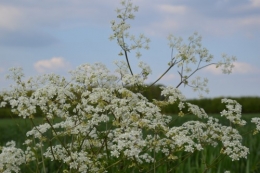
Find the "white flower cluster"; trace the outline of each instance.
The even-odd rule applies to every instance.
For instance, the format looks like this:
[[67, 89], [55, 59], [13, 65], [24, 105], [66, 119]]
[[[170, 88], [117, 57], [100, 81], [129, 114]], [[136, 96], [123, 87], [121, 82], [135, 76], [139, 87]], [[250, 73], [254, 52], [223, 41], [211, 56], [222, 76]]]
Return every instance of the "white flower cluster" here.
[[170, 86], [168, 87], [161, 87], [162, 90], [161, 95], [167, 97], [167, 101], [171, 104], [174, 104], [177, 100], [181, 101], [181, 102], [186, 100], [185, 96], [184, 96], [178, 88], [175, 88]]
[[11, 141], [7, 143], [6, 146], [2, 147], [0, 147], [0, 152], [1, 150], [0, 157], [0, 172], [3, 173], [11, 173], [13, 172], [18, 173], [20, 170], [20, 165], [21, 165], [27, 162], [26, 161], [24, 152], [20, 149], [15, 148], [15, 142], [13, 141]]
[[144, 82], [147, 78], [152, 72], [151, 68], [145, 63], [141, 61], [140, 61], [138, 66], [140, 67], [141, 71], [139, 74], [130, 74], [126, 63], [123, 61], [116, 61], [114, 62], [117, 67], [116, 71], [120, 76], [121, 81], [124, 86], [143, 86], [144, 84]]
[[225, 127], [221, 129], [223, 134], [222, 133], [221, 140], [222, 140], [223, 148], [222, 152], [227, 155], [231, 158], [232, 158], [232, 161], [237, 160], [238, 160], [241, 158], [247, 158], [247, 156], [249, 153], [249, 149], [241, 144], [242, 140], [242, 136], [240, 135], [236, 129], [232, 129], [231, 127]]
[[[177, 53], [175, 57], [172, 57], [172, 60], [178, 62], [178, 66], [183, 66], [184, 64], [184, 60], [187, 65], [191, 63], [193, 64], [197, 64], [198, 63], [198, 59], [199, 57], [199, 63], [204, 62], [211, 62], [213, 58], [213, 55], [209, 54], [209, 52], [206, 48], [202, 47], [201, 40], [202, 42], [202, 37], [197, 34], [199, 33], [195, 32], [193, 35], [188, 38], [189, 42], [188, 44], [183, 43], [183, 39], [179, 37], [179, 38], [176, 37], [170, 34], [168, 37], [169, 43], [169, 47], [174, 50], [175, 50], [175, 48]], [[185, 71], [189, 72], [190, 71], [188, 67], [189, 66], [187, 66]]]
[[[18, 95], [13, 93], [16, 89], [3, 93], [3, 101], [0, 106], [5, 106], [7, 102], [12, 106], [12, 110], [20, 116], [27, 118], [32, 118], [36, 112], [36, 107], [40, 108], [47, 122], [36, 126], [26, 133], [28, 140], [25, 142], [28, 161], [36, 162], [33, 152], [41, 152], [45, 160], [53, 160], [60, 161], [67, 165], [70, 170], [80, 170], [80, 172], [92, 172], [105, 171], [108, 166], [102, 162], [109, 157], [116, 162], [111, 163], [117, 165], [124, 159], [136, 162], [140, 164], [155, 162], [152, 152], [162, 153], [170, 159], [173, 153], [177, 151], [183, 150], [187, 152], [193, 152], [196, 150], [203, 150], [204, 146], [209, 145], [215, 146], [218, 145], [218, 141], [222, 143], [223, 147], [222, 153], [227, 155], [235, 161], [248, 155], [248, 149], [241, 144], [241, 137], [236, 130], [231, 127], [223, 126], [216, 120], [208, 116], [203, 109], [196, 106], [185, 101], [185, 98], [177, 88], [171, 87], [162, 87], [162, 95], [165, 99], [165, 103], [170, 104], [178, 104], [180, 111], [187, 106], [188, 113], [194, 114], [199, 118], [209, 119], [207, 123], [196, 121], [189, 121], [180, 126], [169, 127], [172, 120], [171, 116], [167, 116], [161, 113], [159, 107], [147, 100], [144, 96], [139, 93], [135, 93], [124, 87], [118, 82], [118, 77], [112, 74], [101, 64], [95, 64], [92, 66], [87, 64], [81, 66], [71, 73], [73, 78], [69, 81], [55, 75], [45, 75], [41, 78], [37, 77], [39, 87], [30, 94], [25, 90]], [[226, 99], [221, 100], [227, 104], [227, 110], [220, 113], [234, 123], [242, 125], [245, 123], [240, 119], [241, 115], [241, 107], [237, 102]], [[30, 84], [28, 82], [17, 82], [17, 88], [22, 84], [26, 89]], [[14, 165], [25, 163], [14, 160], [8, 160]], [[13, 152], [7, 153], [7, 147], [2, 150], [2, 154], [9, 154], [13, 156]], [[58, 116], [61, 120], [58, 122], [51, 121]], [[65, 137], [71, 139], [66, 142], [60, 140]], [[46, 135], [51, 133], [52, 138], [48, 139]], [[34, 147], [32, 140], [37, 142]], [[23, 154], [18, 158], [25, 158]], [[144, 132], [150, 134], [145, 136]], [[14, 151], [21, 151], [19, 148]], [[121, 74], [123, 79], [125, 74]], [[12, 145], [12, 151], [14, 150], [14, 146]], [[4, 169], [10, 170], [9, 167]], [[15, 154], [15, 158], [19, 156]]]
[[190, 103], [186, 103], [188, 106], [188, 111], [194, 115], [200, 118], [208, 118], [208, 116], [206, 112], [205, 112], [203, 108], [201, 108], [196, 105], [194, 105]]
[[260, 118], [258, 117], [254, 117], [256, 118], [252, 118], [251, 122], [256, 124], [256, 128], [254, 133], [256, 134], [257, 133], [260, 131]]
[[227, 54], [222, 54], [222, 56], [223, 60], [218, 62], [216, 66], [218, 69], [218, 67], [222, 67], [222, 72], [225, 74], [229, 74], [231, 73], [233, 68], [234, 68], [234, 66], [233, 62], [237, 60], [237, 58], [233, 56], [229, 57]]
[[172, 35], [168, 36], [169, 43], [169, 47], [171, 48], [173, 52], [177, 52], [175, 56], [172, 55], [170, 65], [174, 65], [176, 64], [181, 69], [180, 72], [184, 77], [184, 73], [187, 76], [194, 71], [191, 67], [190, 65], [196, 65], [196, 69], [195, 70], [202, 68], [201, 65], [202, 62], [210, 63], [212, 61], [213, 57], [206, 48], [202, 46], [201, 42], [202, 38], [201, 35], [200, 37], [196, 31], [193, 35], [188, 38], [189, 42], [188, 44], [183, 43], [183, 39], [182, 38], [178, 38]]
[[222, 69], [223, 73], [231, 73], [234, 66], [233, 63], [236, 59], [235, 57], [229, 57], [225, 54], [223, 54], [223, 61], [216, 63], [212, 62], [213, 58], [213, 55], [209, 54], [209, 50], [202, 46], [201, 42], [202, 38], [196, 31], [193, 35], [188, 38], [189, 43], [183, 43], [183, 39], [179, 37], [179, 38], [174, 36], [170, 34], [168, 37], [169, 43], [169, 47], [172, 49], [171, 60], [168, 64], [170, 67], [177, 66], [178, 70], [177, 71], [180, 76], [181, 82], [177, 86], [177, 88], [182, 84], [190, 86], [195, 92], [198, 91], [200, 97], [204, 97], [201, 92], [209, 92], [207, 85], [208, 81], [209, 80], [205, 78], [202, 82], [200, 77], [196, 77], [196, 78], [190, 81], [189, 80], [197, 71], [202, 69], [210, 65], [214, 65], [215, 64], [217, 68], [221, 66], [223, 67]]
[[203, 96], [201, 92], [206, 91], [204, 92], [209, 93], [209, 88], [207, 87], [208, 81], [207, 77], [206, 79], [205, 77], [202, 82], [201, 79], [199, 76], [197, 77], [191, 81], [191, 85], [188, 86], [192, 87], [194, 92], [198, 92], [200, 97], [202, 98]]
[[231, 123], [240, 125], [242, 126], [246, 124], [246, 121], [241, 119], [242, 115], [241, 113], [242, 109], [242, 107], [238, 102], [234, 100], [228, 99], [224, 98], [226, 99], [222, 99], [222, 103], [226, 103], [227, 104], [226, 106], [227, 110], [222, 110], [224, 111], [220, 112], [221, 116], [225, 116], [228, 120], [230, 120]]
[[171, 138], [172, 140], [167, 142], [171, 144], [172, 149], [176, 148], [180, 148], [184, 147], [184, 150], [188, 152], [194, 152], [194, 150], [203, 150], [202, 146], [206, 145], [210, 145], [214, 146], [218, 145], [218, 140], [223, 144], [223, 148], [222, 153], [227, 155], [234, 160], [238, 160], [243, 157], [246, 158], [248, 153], [249, 153], [249, 149], [241, 144], [242, 137], [239, 135], [238, 131], [230, 127], [220, 125], [217, 120], [210, 117], [206, 123], [201, 122], [197, 121], [189, 121], [185, 123], [179, 127], [174, 127], [169, 130], [166, 136]]
[[[124, 7], [120, 9], [116, 9], [117, 15], [118, 13], [117, 18], [119, 19], [119, 23], [118, 23], [114, 20], [111, 21], [111, 27], [113, 31], [113, 34], [108, 39], [112, 40], [116, 39], [118, 43], [122, 50], [119, 54], [121, 56], [125, 55], [126, 57], [126, 52], [130, 52], [132, 50], [137, 50], [136, 53], [136, 57], [139, 58], [142, 56], [140, 49], [144, 48], [148, 50], [149, 49], [149, 45], [150, 39], [144, 36], [144, 34], [140, 34], [138, 38], [135, 37], [135, 35], [130, 35], [127, 31], [130, 27], [130, 25], [126, 23], [126, 20], [135, 18], [135, 16], [133, 12], [137, 12], [138, 10], [138, 6], [133, 6], [133, 3], [129, 0], [122, 0], [120, 4]], [[132, 43], [130, 45], [126, 43], [126, 40], [128, 40]]]

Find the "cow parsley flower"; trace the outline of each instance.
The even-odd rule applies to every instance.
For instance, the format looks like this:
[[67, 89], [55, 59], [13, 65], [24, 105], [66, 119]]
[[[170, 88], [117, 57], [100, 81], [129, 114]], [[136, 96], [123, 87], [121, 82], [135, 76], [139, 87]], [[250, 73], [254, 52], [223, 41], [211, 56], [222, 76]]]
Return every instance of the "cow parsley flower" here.
[[15, 172], [17, 173], [20, 171], [20, 167], [21, 165], [26, 163], [26, 159], [23, 150], [16, 148], [15, 149], [15, 144], [16, 145], [14, 141], [11, 141], [6, 143], [6, 146], [0, 148], [1, 153], [0, 154], [0, 172], [7, 173]]
[[228, 99], [224, 98], [226, 99], [222, 99], [222, 103], [226, 103], [227, 105], [226, 104], [227, 111], [226, 109], [221, 112], [220, 111], [221, 116], [224, 116], [231, 122], [235, 124], [241, 125], [242, 126], [246, 124], [246, 121], [241, 119], [242, 115], [241, 113], [242, 109], [242, 107], [238, 102], [234, 100]]
[[258, 117], [254, 117], [256, 118], [252, 118], [251, 122], [255, 124], [256, 126], [256, 128], [254, 134], [258, 133], [260, 130], [260, 118]]

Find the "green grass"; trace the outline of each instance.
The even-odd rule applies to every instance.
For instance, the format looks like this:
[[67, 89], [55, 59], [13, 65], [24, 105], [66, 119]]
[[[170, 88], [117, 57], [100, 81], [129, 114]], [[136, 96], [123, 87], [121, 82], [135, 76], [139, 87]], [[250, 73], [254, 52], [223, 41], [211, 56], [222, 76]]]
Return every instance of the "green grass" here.
[[[190, 156], [189, 153], [184, 152], [180, 152], [176, 153], [178, 160], [172, 161], [165, 164], [167, 166], [160, 167], [156, 169], [157, 173], [171, 172], [182, 173], [201, 173], [205, 171], [207, 173], [222, 173], [226, 170], [236, 173], [256, 173], [260, 172], [260, 134], [254, 135], [247, 132], [253, 131], [254, 125], [250, 123], [250, 119], [260, 115], [254, 114], [247, 114], [243, 115], [244, 119], [249, 123], [244, 127], [238, 129], [243, 136], [243, 144], [250, 148], [250, 153], [247, 159], [240, 159], [242, 160], [231, 162], [233, 161], [229, 158], [219, 154], [220, 147], [208, 147], [201, 151], [197, 151]], [[24, 148], [22, 144], [24, 140], [26, 132], [32, 128], [32, 123], [28, 120], [18, 119], [0, 119], [0, 145], [4, 145], [8, 141], [12, 140], [16, 141], [18, 147]], [[174, 124], [179, 125], [187, 121], [198, 119], [193, 116], [185, 116], [181, 118], [174, 116]], [[220, 115], [213, 115], [214, 117], [218, 117], [221, 123], [227, 125], [230, 123], [224, 118], [218, 116]], [[37, 124], [45, 121], [41, 118], [35, 118], [33, 123]], [[127, 169], [127, 172], [137, 172], [139, 171], [133, 168], [131, 171]], [[217, 164], [211, 164], [215, 162], [222, 161]], [[114, 172], [113, 170], [108, 172]], [[52, 165], [51, 163], [48, 165]]]
[[[250, 153], [248, 156], [248, 159], [242, 159], [238, 161], [233, 161], [229, 158], [222, 155], [219, 159], [223, 161], [218, 164], [214, 165], [207, 171], [207, 173], [223, 172], [226, 170], [237, 173], [256, 173], [260, 172], [260, 134], [254, 135], [253, 136], [252, 132], [255, 127], [255, 125], [250, 122], [251, 118], [255, 117], [260, 116], [259, 114], [246, 114], [242, 117], [249, 123], [244, 127], [237, 128], [240, 132], [243, 137], [243, 141], [242, 142], [245, 146], [249, 147]], [[197, 151], [192, 157], [188, 158], [186, 162], [179, 167], [177, 172], [203, 172], [207, 166], [210, 166], [213, 161], [218, 158], [220, 149], [220, 147], [209, 147], [199, 152]], [[190, 116], [185, 116], [181, 118], [176, 118], [175, 123], [179, 125], [187, 121], [196, 119], [196, 117]], [[229, 125], [229, 121], [217, 114], [211, 116], [218, 118], [223, 125]], [[180, 155], [184, 155], [183, 151]]]
[[[0, 120], [0, 145], [5, 145], [5, 143], [12, 140], [16, 141], [16, 145], [19, 147], [21, 147], [24, 145], [22, 145], [24, 141], [26, 136], [26, 132], [27, 132], [33, 128], [33, 125], [31, 121], [27, 119], [19, 118], [3, 118], [1, 119]], [[37, 125], [42, 123], [45, 121], [41, 118], [35, 118], [34, 120], [33, 118], [33, 123]]]

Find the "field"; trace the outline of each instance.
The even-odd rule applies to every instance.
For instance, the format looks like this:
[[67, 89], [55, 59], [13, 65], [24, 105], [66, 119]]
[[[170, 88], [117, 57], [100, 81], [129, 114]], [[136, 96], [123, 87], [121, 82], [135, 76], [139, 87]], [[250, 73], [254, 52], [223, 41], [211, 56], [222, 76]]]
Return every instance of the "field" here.
[[[173, 162], [168, 163], [167, 166], [158, 168], [155, 172], [163, 172], [198, 173], [204, 172], [211, 173], [222, 173], [226, 170], [236, 173], [256, 173], [260, 172], [260, 134], [252, 135], [252, 129], [255, 127], [249, 123], [244, 127], [239, 129], [244, 138], [243, 139], [243, 144], [250, 148], [250, 154], [247, 159], [240, 159], [242, 160], [232, 162], [229, 158], [219, 154], [220, 148], [209, 147], [200, 152], [195, 152], [191, 157], [189, 153], [182, 152], [178, 153], [178, 160]], [[14, 140], [16, 141], [19, 147], [23, 148], [24, 137], [27, 131], [32, 128], [31, 122], [23, 119], [0, 119], [0, 145], [4, 145], [7, 141]], [[181, 124], [186, 121], [193, 119], [193, 116], [185, 116], [181, 118], [174, 117], [177, 119], [173, 122], [176, 124]], [[245, 121], [250, 122], [251, 117], [252, 118], [260, 115], [254, 114], [248, 114], [244, 115], [243, 114]], [[220, 118], [221, 123], [226, 124], [228, 123], [224, 118]], [[42, 121], [41, 117], [34, 120], [36, 124]], [[131, 172], [139, 172], [133, 169]], [[212, 165], [213, 162], [218, 164]], [[212, 115], [216, 117], [220, 115]], [[219, 165], [217, 161], [221, 161]], [[113, 170], [108, 171], [113, 173]], [[170, 171], [173, 169], [174, 167], [174, 171]]]

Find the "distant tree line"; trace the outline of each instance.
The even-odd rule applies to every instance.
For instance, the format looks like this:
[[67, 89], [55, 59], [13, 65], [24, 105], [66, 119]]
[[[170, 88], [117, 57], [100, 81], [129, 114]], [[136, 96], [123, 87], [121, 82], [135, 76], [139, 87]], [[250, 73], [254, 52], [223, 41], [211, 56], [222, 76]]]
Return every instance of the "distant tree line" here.
[[[188, 102], [189, 102], [203, 108], [206, 112], [206, 113], [211, 114], [219, 113], [225, 109], [225, 104], [221, 103], [221, 99], [223, 98], [205, 98], [203, 99], [198, 99], [188, 100]], [[242, 105], [242, 113], [259, 113], [260, 116], [260, 97], [238, 97], [240, 98], [234, 97], [230, 98], [230, 97], [228, 98], [233, 99], [237, 101], [238, 103]], [[166, 107], [162, 110], [166, 113], [178, 113], [178, 109], [177, 105], [171, 105]]]
[[[224, 110], [225, 108], [225, 104], [221, 103], [221, 97], [216, 97], [218, 98], [212, 98], [194, 99], [188, 100], [188, 102], [199, 106], [199, 107], [203, 107], [204, 110], [209, 114], [217, 114]], [[235, 100], [242, 105], [242, 113], [259, 113], [260, 115], [260, 97], [228, 97]], [[149, 88], [145, 90], [144, 89], [143, 94], [147, 99], [151, 101], [154, 99], [159, 100], [164, 100], [161, 96], [161, 89], [160, 87], [164, 85], [154, 85], [156, 86], [147, 87]], [[175, 104], [166, 106], [162, 108], [163, 113], [170, 114], [177, 114], [179, 111], [178, 107], [178, 103]], [[15, 117], [15, 115], [11, 112], [11, 108], [9, 107], [5, 107], [7, 108], [0, 108], [0, 118], [4, 118]], [[42, 113], [39, 110], [36, 114], [36, 116], [41, 116]], [[1, 95], [0, 97], [0, 103], [2, 100]], [[30, 90], [28, 94], [32, 93], [30, 92]]]
[[[213, 98], [193, 99], [187, 101], [189, 102], [203, 108], [206, 112], [211, 114], [218, 113], [219, 113], [225, 109], [225, 104], [221, 103], [221, 101], [222, 97], [216, 97], [218, 98]], [[242, 113], [259, 113], [260, 115], [260, 97], [229, 97], [229, 99], [233, 99], [237, 101], [238, 103], [242, 105]], [[157, 85], [151, 87], [147, 90], [144, 93], [144, 97], [145, 96], [151, 101], [152, 99], [156, 99], [158, 100], [163, 99], [160, 95], [161, 91], [160, 87], [163, 85]], [[161, 110], [164, 111], [162, 112], [169, 114], [174, 114], [178, 113], [178, 104], [174, 104], [172, 105], [167, 106]]]

